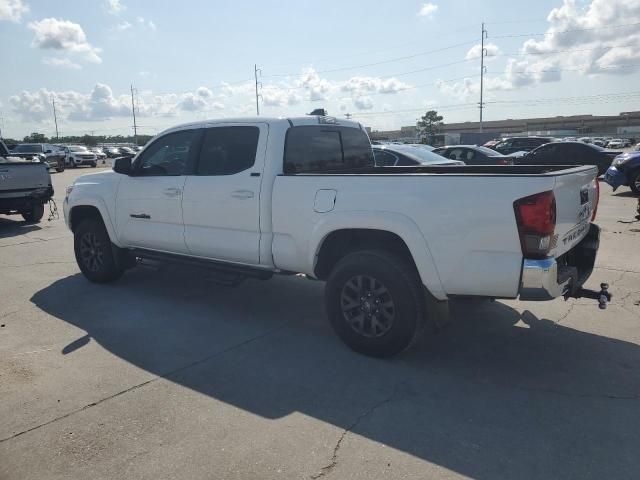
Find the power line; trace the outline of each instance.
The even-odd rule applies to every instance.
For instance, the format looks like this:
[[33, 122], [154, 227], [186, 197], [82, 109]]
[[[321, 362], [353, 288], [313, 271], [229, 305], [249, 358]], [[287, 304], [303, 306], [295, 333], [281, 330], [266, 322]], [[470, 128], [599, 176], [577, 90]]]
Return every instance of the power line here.
[[561, 53], [580, 52], [612, 49], [619, 48], [638, 47], [638, 44], [628, 44], [624, 45], [605, 45], [598, 47], [582, 49], [553, 50], [541, 52], [526, 52], [504, 53], [489, 55], [487, 56], [493, 58], [497, 57], [514, 56], [518, 56], [541, 55], [541, 56]]
[[640, 22], [635, 22], [635, 23], [611, 25], [599, 27], [572, 29], [550, 32], [535, 33], [515, 34], [509, 34], [494, 36], [491, 37], [492, 39], [509, 38], [530, 37], [533, 36], [551, 36], [561, 34], [584, 31], [593, 31], [607, 29], [605, 30], [623, 28], [640, 25]]
[[[436, 49], [420, 52], [413, 54], [389, 59], [381, 61], [364, 64], [348, 66], [322, 70], [314, 71], [318, 74], [323, 73], [331, 73], [375, 66], [401, 61], [435, 53], [441, 52], [467, 45], [473, 44], [477, 41], [473, 40]], [[284, 77], [303, 77], [308, 74], [292, 73], [282, 73], [280, 74], [263, 75], [264, 78]]]

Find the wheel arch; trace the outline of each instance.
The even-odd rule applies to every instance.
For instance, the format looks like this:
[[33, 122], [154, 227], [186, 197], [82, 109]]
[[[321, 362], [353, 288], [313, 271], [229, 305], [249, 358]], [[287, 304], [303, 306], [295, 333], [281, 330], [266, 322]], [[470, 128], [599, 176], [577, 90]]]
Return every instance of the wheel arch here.
[[79, 224], [87, 218], [93, 218], [101, 221], [104, 225], [110, 238], [111, 242], [118, 246], [117, 238], [111, 219], [105, 206], [100, 203], [102, 202], [92, 199], [83, 203], [84, 204], [72, 206], [69, 211], [69, 227], [73, 233]]
[[351, 212], [342, 212], [318, 224], [312, 233], [309, 263], [315, 276], [320, 279], [326, 279], [334, 265], [347, 254], [358, 250], [375, 248], [389, 250], [404, 256], [412, 261], [416, 268], [423, 284], [432, 296], [439, 300], [446, 300], [447, 296], [444, 290], [434, 261], [425, 239], [416, 224], [404, 215], [393, 213], [374, 214]]

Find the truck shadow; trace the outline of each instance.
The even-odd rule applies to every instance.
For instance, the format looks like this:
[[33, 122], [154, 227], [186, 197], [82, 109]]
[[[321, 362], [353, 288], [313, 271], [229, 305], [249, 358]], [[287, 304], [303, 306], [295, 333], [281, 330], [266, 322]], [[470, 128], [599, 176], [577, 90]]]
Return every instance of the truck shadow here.
[[[273, 420], [298, 412], [459, 473], [476, 479], [513, 478], [632, 478], [640, 471], [637, 448], [640, 443], [640, 348], [635, 344], [577, 330], [518, 311], [502, 303], [461, 303], [453, 305], [452, 325], [397, 359], [384, 361], [359, 356], [342, 345], [326, 323], [322, 299], [323, 284], [296, 277], [280, 277], [267, 282], [249, 281], [234, 289], [209, 283], [204, 272], [167, 267], [156, 270], [142, 267], [128, 273], [116, 284], [95, 286], [76, 275], [59, 280], [31, 297], [32, 302], [44, 311], [87, 332], [59, 353], [69, 356], [92, 340], [129, 363], [223, 402]], [[364, 458], [368, 461], [386, 466], [386, 458]]]
[[17, 236], [22, 235], [35, 231], [41, 230], [40, 226], [28, 223], [24, 221], [15, 220], [4, 217], [0, 217], [0, 238], [9, 238]]

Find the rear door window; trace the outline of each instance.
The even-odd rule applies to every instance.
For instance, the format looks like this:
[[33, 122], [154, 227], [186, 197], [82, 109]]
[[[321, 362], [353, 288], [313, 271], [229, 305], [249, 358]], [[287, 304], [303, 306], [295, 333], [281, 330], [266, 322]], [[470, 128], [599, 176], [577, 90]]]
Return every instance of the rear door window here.
[[316, 173], [327, 171], [341, 170], [371, 166], [375, 165], [373, 154], [369, 140], [365, 133], [360, 129], [348, 127], [328, 126], [303, 126], [293, 127], [288, 130], [285, 144], [284, 167], [284, 173]]
[[206, 129], [196, 171], [197, 175], [207, 176], [230, 175], [238, 173], [248, 169], [254, 166], [259, 136], [259, 128], [254, 126], [230, 126], [228, 127], [215, 127]]

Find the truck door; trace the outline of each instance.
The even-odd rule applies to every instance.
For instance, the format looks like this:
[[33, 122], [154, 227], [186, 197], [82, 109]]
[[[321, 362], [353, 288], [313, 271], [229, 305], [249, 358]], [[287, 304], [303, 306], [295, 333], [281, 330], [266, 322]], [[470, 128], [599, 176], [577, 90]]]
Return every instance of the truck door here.
[[122, 244], [128, 247], [135, 247], [180, 254], [188, 253], [184, 238], [184, 227], [182, 209], [183, 191], [186, 179], [186, 172], [196, 158], [201, 131], [195, 128], [169, 133], [158, 138], [137, 157], [132, 167], [132, 174], [122, 179], [118, 189], [116, 204], [117, 233]]
[[186, 243], [191, 254], [207, 258], [255, 265], [259, 264], [260, 230], [260, 190], [267, 143], [268, 124], [256, 123], [230, 123], [212, 124], [205, 129], [200, 153], [193, 175], [188, 176], [185, 185], [183, 204]]

